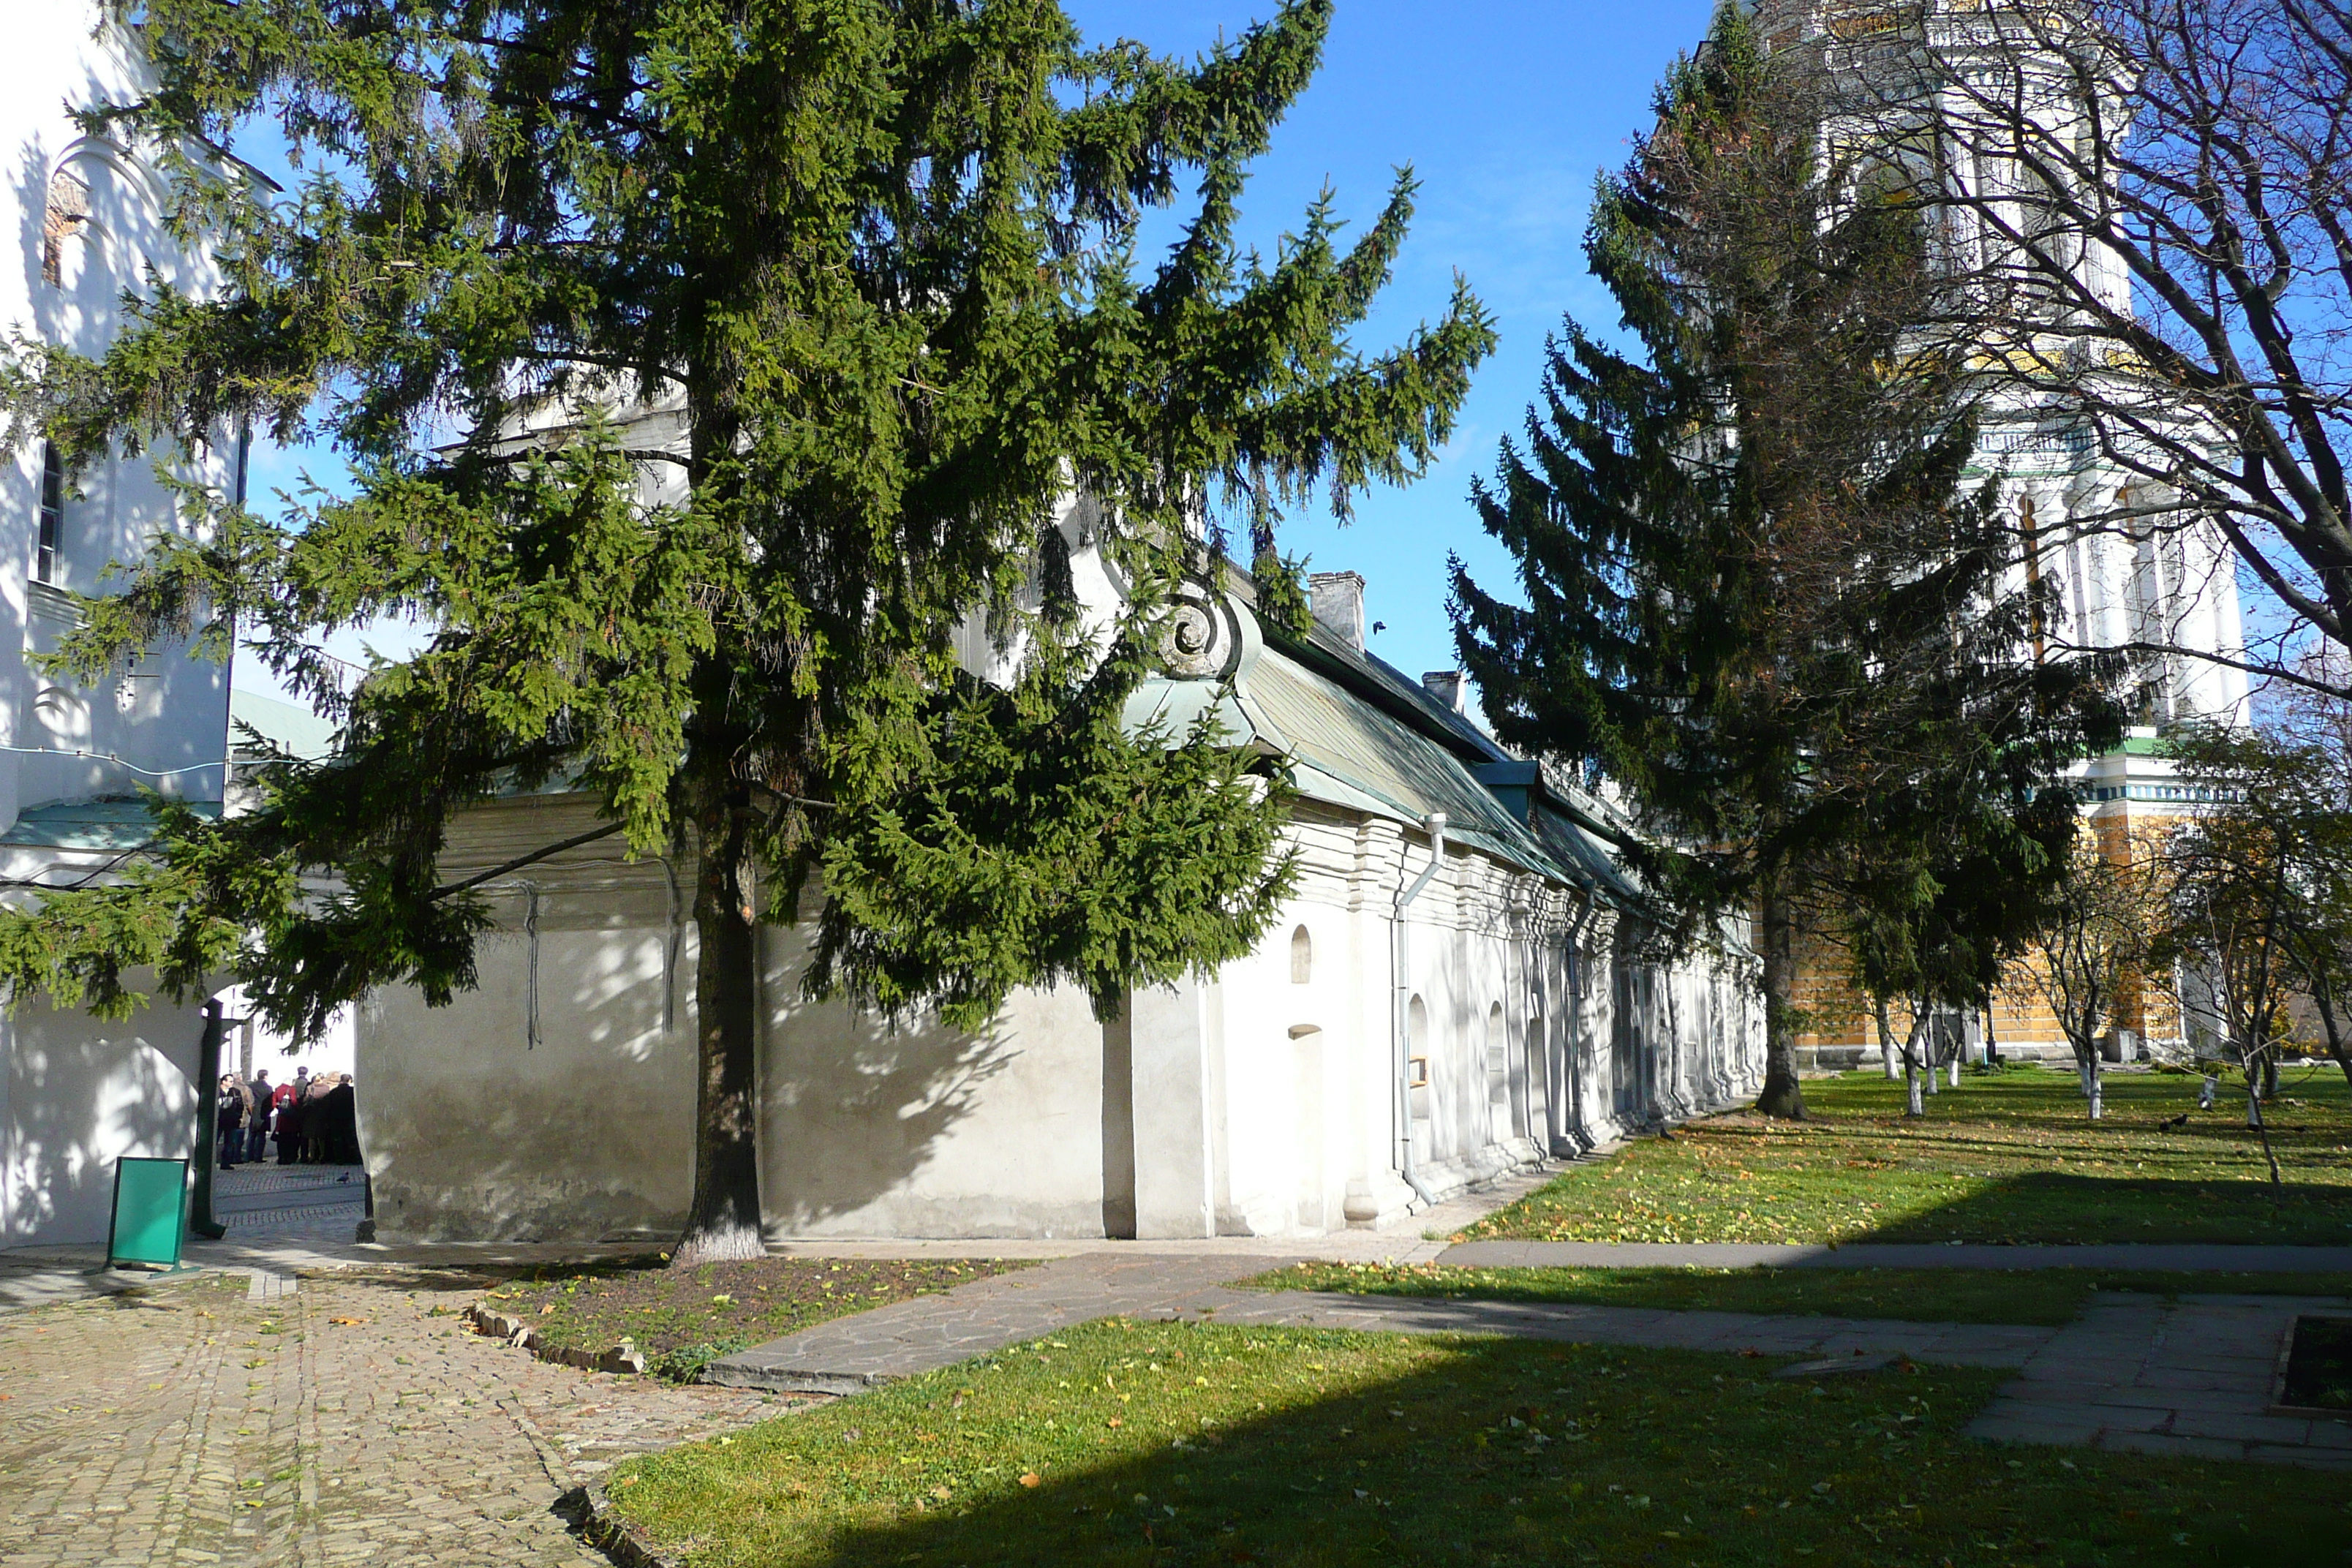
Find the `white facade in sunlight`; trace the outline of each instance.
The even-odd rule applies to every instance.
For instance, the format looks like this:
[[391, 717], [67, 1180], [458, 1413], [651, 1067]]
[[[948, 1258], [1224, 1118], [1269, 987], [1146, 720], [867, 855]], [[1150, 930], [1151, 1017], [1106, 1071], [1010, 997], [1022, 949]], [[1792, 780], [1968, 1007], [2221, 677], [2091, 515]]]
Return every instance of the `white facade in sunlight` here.
[[[37, 437], [0, 456], [0, 878], [11, 884], [62, 884], [103, 875], [144, 837], [139, 787], [200, 803], [222, 799], [228, 671], [174, 648], [158, 649], [133, 668], [89, 682], [53, 678], [35, 664], [76, 624], [73, 593], [98, 594], [109, 562], [136, 560], [158, 530], [185, 527], [179, 500], [153, 472], [153, 454], [114, 453], [71, 471]], [[142, 77], [134, 49], [90, 0], [16, 5], [0, 58], [0, 145], [6, 156], [0, 197], [0, 323], [8, 332], [98, 355], [121, 327], [121, 296], [148, 289], [148, 269], [199, 295], [214, 282], [207, 262], [186, 254], [163, 230], [163, 187], [139, 153], [82, 134], [66, 110], [131, 94]], [[104, 1241], [116, 1157], [187, 1154], [194, 1136], [200, 1008], [158, 1003], [119, 1026], [29, 1003], [0, 1019], [7, 1070], [0, 1082], [0, 1245]], [[220, 432], [205, 451], [173, 457], [174, 474], [228, 493], [242, 483], [242, 452], [234, 433]]]
[[[2113, 379], [2105, 429], [2074, 399], [2027, 377], [2004, 378], [1984, 412], [1975, 472], [1979, 480], [1999, 477], [2002, 509], [2032, 547], [2017, 575], [2034, 575], [2054, 592], [2055, 608], [2035, 635], [2052, 648], [2126, 649], [2133, 667], [2130, 694], [2137, 724], [2151, 731], [2187, 721], [2250, 722], [2244, 644], [2234, 552], [2211, 520], [2168, 510], [2179, 495], [2116, 459], [2105, 446], [2163, 469], [2151, 432], [2175, 442], [2193, 429], [2178, 403]], [[2014, 26], [1980, 0], [1936, 0], [1903, 6], [1836, 0], [1749, 0], [1773, 47], [1818, 50], [1832, 110], [1823, 134], [1832, 146], [1877, 146], [1915, 178], [1962, 199], [1939, 217], [1936, 241], [1962, 277], [2018, 280], [2014, 233], [2039, 227], [2033, 194], [2042, 179], [2069, 177], [2004, 153], [1981, 104], [2011, 92], [2055, 145], [2084, 141], [2100, 120], [2117, 136], [2121, 81], [2091, 78], [2042, 40], [2048, 19]], [[2074, 311], [2044, 284], [2021, 289], [2014, 315], [1984, 325], [1983, 363], [2033, 366], [2057, 359], [2078, 367], [2112, 345], [2082, 337]], [[2065, 249], [2065, 270], [2083, 298], [2128, 316], [2134, 310], [2131, 274], [2112, 247], [2078, 233]], [[2162, 801], [2169, 773], [2139, 759], [2147, 751], [2107, 757], [2093, 771], [2137, 799]]]
[[[762, 1205], [772, 1237], [1160, 1238], [1308, 1234], [1402, 1221], [1427, 1203], [1644, 1125], [1728, 1106], [1752, 1094], [1762, 1075], [1762, 1022], [1743, 947], [1660, 968], [1631, 950], [1641, 901], [1593, 831], [1595, 803], [1549, 795], [1537, 768], [1512, 758], [1458, 711], [1456, 683], [1416, 683], [1362, 650], [1361, 580], [1343, 574], [1317, 581], [1318, 622], [1308, 638], [1280, 637], [1257, 626], [1243, 579], [1197, 586], [1171, 633], [1171, 671], [1139, 692], [1132, 716], [1184, 723], [1213, 702], [1237, 740], [1282, 759], [1298, 795], [1287, 833], [1301, 872], [1296, 893], [1254, 953], [1209, 975], [1134, 994], [1108, 1023], [1073, 991], [1024, 991], [978, 1036], [803, 999], [808, 927], [762, 929], [759, 1087]], [[690, 1202], [695, 1098], [693, 865], [629, 858], [608, 838], [539, 862], [490, 883], [499, 926], [478, 947], [479, 985], [440, 1010], [406, 986], [373, 993], [357, 1020], [360, 1112], [380, 1238], [597, 1239], [676, 1235]], [[456, 821], [441, 870], [453, 879], [489, 870], [594, 825], [593, 798], [540, 795], [489, 803]], [[1060, 520], [1075, 583], [1107, 586], [1082, 501]], [[1443, 812], [1444, 858], [1400, 918], [1399, 900], [1433, 867], [1432, 814]]]

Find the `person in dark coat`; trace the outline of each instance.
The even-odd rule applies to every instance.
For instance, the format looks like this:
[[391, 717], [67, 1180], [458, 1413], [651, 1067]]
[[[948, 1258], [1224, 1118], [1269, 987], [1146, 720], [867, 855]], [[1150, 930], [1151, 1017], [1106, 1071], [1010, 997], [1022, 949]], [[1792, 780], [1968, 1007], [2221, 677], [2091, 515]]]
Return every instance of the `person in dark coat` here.
[[303, 1099], [303, 1134], [301, 1162], [307, 1164], [322, 1163], [325, 1158], [324, 1135], [326, 1123], [323, 1102], [331, 1084], [331, 1075], [320, 1074], [310, 1079]]
[[268, 1072], [257, 1071], [250, 1086], [252, 1103], [247, 1123], [246, 1158], [248, 1163], [266, 1163], [274, 1110], [274, 1089], [269, 1081]]
[[217, 1168], [223, 1170], [235, 1169], [243, 1152], [246, 1098], [232, 1074], [223, 1074], [218, 1081], [216, 1097]]
[[298, 1068], [296, 1079], [279, 1087], [275, 1095], [277, 1121], [278, 1162], [281, 1166], [298, 1164], [302, 1157], [304, 1139], [303, 1123], [308, 1084], [306, 1068]]
[[356, 1127], [355, 1089], [346, 1074], [321, 1099], [319, 1110], [322, 1120], [320, 1133], [326, 1163], [356, 1164], [361, 1163]]

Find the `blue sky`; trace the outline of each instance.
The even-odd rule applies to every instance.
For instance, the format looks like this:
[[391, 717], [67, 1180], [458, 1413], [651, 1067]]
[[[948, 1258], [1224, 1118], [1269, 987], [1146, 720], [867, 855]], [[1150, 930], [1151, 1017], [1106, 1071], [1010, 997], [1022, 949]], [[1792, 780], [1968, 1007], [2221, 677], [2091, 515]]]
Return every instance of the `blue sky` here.
[[[1421, 182], [1416, 217], [1391, 285], [1357, 341], [1375, 352], [1444, 312], [1458, 269], [1495, 316], [1501, 344], [1479, 372], [1448, 449], [1417, 485], [1361, 497], [1352, 524], [1337, 526], [1323, 508], [1287, 520], [1282, 548], [1311, 557], [1311, 570], [1356, 570], [1367, 578], [1367, 620], [1386, 626], [1369, 640], [1373, 651], [1413, 674], [1456, 665], [1444, 605], [1448, 552], [1461, 553], [1483, 584], [1507, 590], [1513, 576], [1507, 556], [1481, 531], [1466, 500], [1472, 476], [1492, 469], [1497, 441], [1518, 431], [1539, 379], [1545, 338], [1567, 312], [1594, 330], [1616, 327], [1615, 305], [1587, 273], [1580, 246], [1595, 174], [1624, 163], [1633, 134], [1648, 123], [1651, 91], [1673, 58], [1702, 37], [1714, 0], [1657, 0], [1639, 5], [1458, 0], [1443, 7], [1393, 0], [1339, 0], [1322, 68], [1256, 167], [1244, 199], [1245, 236], [1268, 252], [1328, 181], [1342, 215], [1363, 223], [1377, 214], [1397, 166], [1410, 163]], [[1131, 37], [1163, 52], [1195, 51], [1270, 13], [1270, 5], [1234, 0], [1064, 0], [1089, 38]]]
[[[1632, 135], [1647, 122], [1651, 90], [1672, 59], [1702, 36], [1714, 0], [1653, 0], [1649, 5], [1514, 4], [1464, 0], [1441, 7], [1387, 0], [1340, 0], [1321, 69], [1255, 169], [1244, 199], [1245, 237], [1269, 253], [1328, 181], [1342, 215], [1361, 223], [1377, 214], [1397, 167], [1410, 163], [1422, 181], [1416, 219], [1392, 282], [1358, 341], [1369, 352], [1387, 347], [1444, 311], [1458, 269], [1493, 313], [1502, 342], [1478, 374], [1450, 447], [1418, 484], [1360, 497], [1353, 523], [1339, 527], [1322, 508], [1289, 519], [1282, 536], [1285, 552], [1310, 556], [1312, 570], [1358, 570], [1367, 578], [1367, 620], [1385, 623], [1371, 648], [1412, 674], [1455, 665], [1444, 606], [1446, 556], [1458, 551], [1484, 584], [1507, 589], [1510, 564], [1480, 531], [1465, 499], [1472, 475], [1491, 469], [1498, 439], [1517, 431], [1539, 376], [1544, 341], [1567, 311], [1597, 330], [1615, 327], [1614, 305], [1587, 275], [1580, 246], [1595, 174], [1624, 162]], [[1131, 37], [1162, 52], [1193, 53], [1272, 13], [1267, 0], [1065, 0], [1090, 40]], [[257, 452], [252, 477], [256, 497], [295, 488], [304, 468], [325, 481], [338, 466], [320, 452]], [[249, 658], [239, 661], [238, 685], [273, 690], [268, 676]], [[373, 639], [390, 653], [405, 641], [395, 633]], [[337, 651], [357, 656], [356, 638], [337, 638]]]

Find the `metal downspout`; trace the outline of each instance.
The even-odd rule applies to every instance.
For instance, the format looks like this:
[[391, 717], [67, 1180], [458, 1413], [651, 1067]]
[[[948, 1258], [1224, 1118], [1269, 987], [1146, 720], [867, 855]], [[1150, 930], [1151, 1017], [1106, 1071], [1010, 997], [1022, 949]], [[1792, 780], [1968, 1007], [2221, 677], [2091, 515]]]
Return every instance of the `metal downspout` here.
[[1410, 979], [1407, 910], [1443, 866], [1447, 816], [1437, 811], [1425, 816], [1423, 826], [1431, 837], [1431, 864], [1397, 895], [1392, 923], [1392, 1022], [1398, 1161], [1401, 1176], [1426, 1205], [1433, 1206], [1438, 1200], [1416, 1171], [1413, 1155], [1410, 1093]]
[[1584, 1146], [1576, 1152], [1579, 1156], [1597, 1144], [1587, 1124], [1581, 1070], [1582, 1005], [1585, 978], [1581, 946], [1582, 936], [1597, 908], [1597, 894], [1590, 888], [1583, 889], [1583, 903], [1570, 927], [1567, 973], [1570, 1010], [1567, 1048], [1570, 1100], [1565, 1131], [1570, 1138]]

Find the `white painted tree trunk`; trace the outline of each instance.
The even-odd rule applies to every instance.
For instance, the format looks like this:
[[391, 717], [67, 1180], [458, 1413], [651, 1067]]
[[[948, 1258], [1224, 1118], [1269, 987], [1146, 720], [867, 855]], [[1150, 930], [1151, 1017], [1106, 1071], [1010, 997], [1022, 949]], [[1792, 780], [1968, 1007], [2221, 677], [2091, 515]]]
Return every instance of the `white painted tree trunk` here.
[[2095, 1055], [2088, 1066], [2087, 1077], [2088, 1081], [2089, 1114], [2091, 1120], [2100, 1120], [2103, 1116], [2103, 1083], [2098, 1058]]
[[1924, 1117], [1923, 1076], [1932, 1077], [1932, 1072], [1923, 1075], [1921, 1052], [1926, 1043], [1924, 1010], [1915, 1008], [1912, 1024], [1904, 1052], [1907, 1100], [1906, 1115], [1915, 1118]]
[[1887, 1004], [1883, 997], [1876, 1001], [1875, 1015], [1881, 1049], [1884, 1076], [1889, 1081], [1894, 1081], [1901, 1076]]
[[1957, 1052], [1948, 1066], [1949, 1077], [1949, 1086], [1956, 1089], [1960, 1086], [1961, 1064], [1959, 1056]]

